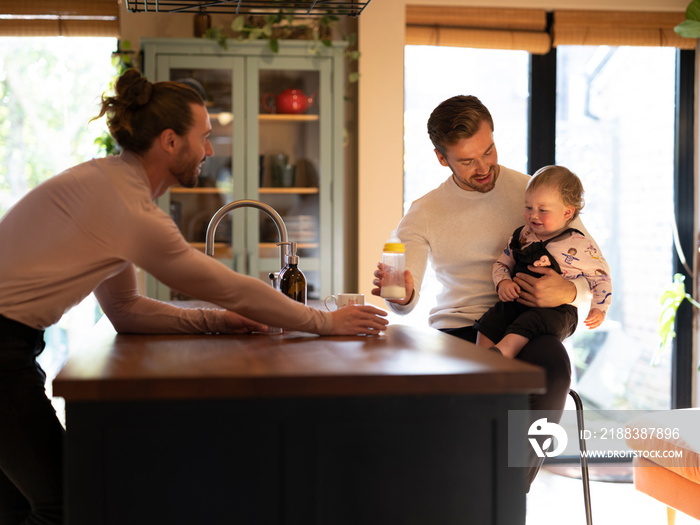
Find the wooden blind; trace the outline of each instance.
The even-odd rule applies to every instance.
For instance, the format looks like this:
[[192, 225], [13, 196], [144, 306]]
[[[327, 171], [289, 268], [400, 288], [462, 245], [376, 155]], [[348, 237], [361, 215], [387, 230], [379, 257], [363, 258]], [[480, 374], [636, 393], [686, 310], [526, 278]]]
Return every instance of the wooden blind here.
[[406, 45], [440, 45], [444, 46], [523, 50], [536, 54], [545, 54], [551, 49], [551, 37], [546, 31], [546, 10], [530, 9], [511, 9], [466, 7], [416, 6], [408, 5], [406, 9]]
[[0, 36], [96, 36], [119, 37], [119, 9], [118, 0], [0, 0]]
[[685, 14], [681, 12], [632, 12], [610, 11], [573, 11], [554, 11], [553, 34], [553, 45], [590, 45], [675, 47], [681, 49], [695, 49], [698, 39], [684, 38], [676, 34], [672, 28], [685, 19]]
[[433, 45], [501, 49], [520, 49], [535, 54], [546, 54], [552, 46], [565, 45], [656, 46], [696, 49], [697, 39], [682, 38], [672, 29], [685, 18], [684, 12], [633, 12], [611, 11], [559, 10], [553, 11], [553, 26], [550, 30], [552, 34], [547, 33], [546, 11], [537, 9], [520, 9], [432, 6], [406, 6], [406, 45]]

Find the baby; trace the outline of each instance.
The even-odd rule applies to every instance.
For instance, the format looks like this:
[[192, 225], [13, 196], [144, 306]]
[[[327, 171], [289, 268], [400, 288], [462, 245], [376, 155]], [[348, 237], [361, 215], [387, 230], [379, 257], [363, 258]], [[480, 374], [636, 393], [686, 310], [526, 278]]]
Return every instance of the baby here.
[[528, 270], [528, 265], [552, 268], [569, 281], [583, 275], [587, 280], [593, 295], [590, 310], [584, 324], [591, 329], [597, 328], [603, 321], [611, 302], [612, 291], [609, 267], [594, 240], [568, 225], [578, 216], [583, 206], [583, 186], [578, 177], [566, 168], [559, 166], [546, 166], [537, 171], [527, 185], [525, 200], [525, 225], [515, 230], [502, 254], [494, 265], [492, 275], [500, 301], [483, 315], [474, 325], [478, 331], [477, 345], [497, 351], [513, 359], [531, 339], [539, 335], [550, 334], [563, 340], [575, 332], [578, 320], [577, 308], [568, 304], [553, 308], [538, 308], [522, 305], [516, 301], [520, 294], [520, 287], [511, 279], [516, 273], [523, 272], [538, 277], [542, 275]]

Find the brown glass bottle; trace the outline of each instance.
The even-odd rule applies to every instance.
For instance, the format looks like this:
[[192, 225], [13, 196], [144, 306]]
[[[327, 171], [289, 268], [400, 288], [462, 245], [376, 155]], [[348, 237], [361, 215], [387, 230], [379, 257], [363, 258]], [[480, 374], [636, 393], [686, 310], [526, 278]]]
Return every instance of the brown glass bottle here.
[[291, 241], [290, 252], [286, 257], [286, 264], [280, 273], [279, 278], [279, 287], [280, 291], [289, 297], [301, 303], [306, 305], [307, 282], [303, 273], [298, 267], [299, 258], [297, 254], [297, 243]]

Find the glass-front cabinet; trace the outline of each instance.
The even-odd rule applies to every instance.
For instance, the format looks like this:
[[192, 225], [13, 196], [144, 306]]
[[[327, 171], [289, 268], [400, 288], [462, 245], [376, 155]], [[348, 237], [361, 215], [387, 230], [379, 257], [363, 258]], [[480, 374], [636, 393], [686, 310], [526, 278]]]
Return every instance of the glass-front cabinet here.
[[[211, 141], [214, 153], [204, 164], [197, 186], [193, 188], [173, 187], [157, 201], [159, 206], [170, 214], [186, 239], [194, 248], [204, 251], [207, 227], [212, 216], [225, 204], [244, 199], [260, 200], [278, 212], [286, 225], [289, 240], [297, 243], [300, 266], [307, 278], [309, 299], [319, 299], [343, 288], [342, 228], [343, 208], [343, 67], [344, 43], [311, 51], [306, 41], [282, 41], [278, 53], [271, 52], [265, 42], [229, 42], [226, 50], [215, 42], [202, 39], [143, 39], [142, 44], [145, 75], [152, 81], [171, 80], [191, 82], [203, 91], [212, 126]], [[255, 207], [236, 208], [221, 220], [214, 236], [213, 256], [239, 272], [255, 276], [269, 283], [269, 274], [280, 270], [279, 234], [274, 221]], [[184, 299], [180, 293], [147, 276], [147, 294], [163, 300]]]

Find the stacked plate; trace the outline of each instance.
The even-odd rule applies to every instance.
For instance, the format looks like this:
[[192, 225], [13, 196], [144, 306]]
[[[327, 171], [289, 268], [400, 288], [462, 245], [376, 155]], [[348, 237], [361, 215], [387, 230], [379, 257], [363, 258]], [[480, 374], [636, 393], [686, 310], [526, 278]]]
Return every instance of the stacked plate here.
[[302, 242], [315, 242], [318, 237], [318, 226], [315, 217], [311, 215], [294, 215], [283, 218], [287, 228], [288, 236], [291, 241]]

